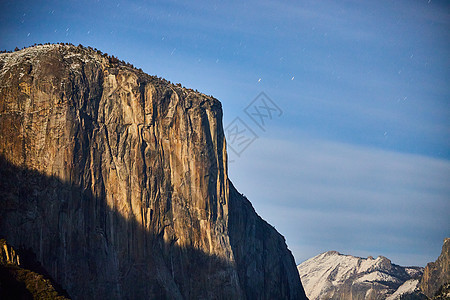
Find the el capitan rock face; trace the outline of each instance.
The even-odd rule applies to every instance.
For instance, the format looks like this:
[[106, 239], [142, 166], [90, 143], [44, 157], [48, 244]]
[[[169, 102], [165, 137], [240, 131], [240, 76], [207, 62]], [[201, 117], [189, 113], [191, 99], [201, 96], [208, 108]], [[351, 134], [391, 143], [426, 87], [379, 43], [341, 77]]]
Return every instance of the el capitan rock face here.
[[171, 298], [306, 299], [293, 259], [282, 236], [256, 214], [249, 201], [236, 191], [227, 177], [226, 145], [222, 125], [221, 103], [215, 99], [145, 74], [97, 52], [80, 47], [57, 45], [44, 45], [0, 55], [0, 173], [2, 177], [0, 185], [0, 235], [15, 247], [29, 247], [47, 271], [74, 298], [138, 298], [166, 297]]

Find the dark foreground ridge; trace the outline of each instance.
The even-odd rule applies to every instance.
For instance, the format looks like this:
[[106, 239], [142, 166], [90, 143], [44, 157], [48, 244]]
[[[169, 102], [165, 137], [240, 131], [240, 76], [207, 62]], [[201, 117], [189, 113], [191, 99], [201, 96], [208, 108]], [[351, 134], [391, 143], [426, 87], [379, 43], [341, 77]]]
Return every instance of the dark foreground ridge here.
[[0, 299], [59, 299], [57, 300], [69, 299], [67, 294], [57, 283], [52, 280], [45, 270], [35, 259], [34, 255], [25, 249], [14, 249], [8, 245], [5, 240], [0, 239]]
[[14, 247], [29, 249], [50, 276], [75, 299], [171, 298], [180, 299], [306, 299], [293, 258], [282, 236], [256, 214], [249, 201], [234, 189], [227, 175], [226, 147], [222, 124], [221, 103], [214, 98], [149, 75], [117, 60], [90, 49], [68, 45], [42, 45], [0, 55], [0, 216], [0, 235]]

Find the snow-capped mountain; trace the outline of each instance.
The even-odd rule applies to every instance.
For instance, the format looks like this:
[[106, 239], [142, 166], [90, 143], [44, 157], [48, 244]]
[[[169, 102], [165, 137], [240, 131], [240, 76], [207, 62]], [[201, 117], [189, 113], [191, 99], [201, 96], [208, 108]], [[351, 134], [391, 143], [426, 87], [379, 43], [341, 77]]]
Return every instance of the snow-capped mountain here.
[[390, 300], [399, 299], [401, 295], [418, 291], [418, 285], [424, 269], [420, 267], [404, 267], [392, 264], [390, 260], [385, 257], [381, 256], [375, 259], [373, 257], [363, 258], [341, 254], [335, 251], [329, 251], [316, 256], [304, 262], [297, 266], [305, 292], [310, 300], [327, 299], [388, 299]]

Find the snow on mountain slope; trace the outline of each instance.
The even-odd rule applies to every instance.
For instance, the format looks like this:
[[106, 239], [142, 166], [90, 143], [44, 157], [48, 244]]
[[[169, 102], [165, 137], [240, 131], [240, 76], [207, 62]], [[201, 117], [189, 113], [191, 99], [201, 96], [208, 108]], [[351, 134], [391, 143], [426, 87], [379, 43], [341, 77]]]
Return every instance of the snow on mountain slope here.
[[[415, 267], [402, 267], [391, 263], [391, 261], [385, 257], [381, 256], [375, 259], [373, 257], [363, 258], [346, 255], [341, 254], [335, 251], [329, 251], [316, 256], [302, 263], [297, 267], [304, 287], [307, 295], [310, 300], [328, 299], [385, 299], [391, 296], [398, 290], [398, 293], [394, 297], [388, 299], [396, 299], [405, 292], [414, 291], [417, 287], [418, 280], [423, 272], [423, 268]], [[408, 280], [416, 280], [410, 282], [405, 285]]]
[[394, 293], [387, 298], [385, 299], [388, 300], [394, 300], [399, 299], [401, 295], [408, 293], [417, 292], [419, 289], [418, 284], [419, 286], [419, 279], [411, 279], [402, 284]]

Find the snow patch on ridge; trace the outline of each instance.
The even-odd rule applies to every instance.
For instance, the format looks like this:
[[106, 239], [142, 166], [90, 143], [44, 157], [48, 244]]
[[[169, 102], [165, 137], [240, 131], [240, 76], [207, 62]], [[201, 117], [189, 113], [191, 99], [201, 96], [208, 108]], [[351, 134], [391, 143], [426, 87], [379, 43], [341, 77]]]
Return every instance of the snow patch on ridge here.
[[393, 300], [400, 299], [400, 296], [407, 293], [411, 293], [417, 290], [418, 290], [419, 280], [417, 279], [411, 279], [402, 284], [393, 294], [386, 298], [386, 300]]
[[387, 282], [387, 281], [391, 282], [395, 282], [396, 283], [400, 281], [396, 278], [390, 275], [379, 271], [375, 271], [364, 275], [361, 277], [355, 280], [354, 282]]

